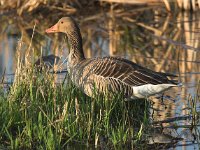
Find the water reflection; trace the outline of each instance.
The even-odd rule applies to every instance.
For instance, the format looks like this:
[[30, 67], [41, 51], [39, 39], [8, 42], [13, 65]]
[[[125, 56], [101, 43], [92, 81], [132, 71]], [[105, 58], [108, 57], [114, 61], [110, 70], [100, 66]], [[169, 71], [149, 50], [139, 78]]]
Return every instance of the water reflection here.
[[[199, 132], [199, 128], [198, 127], [192, 130], [185, 130], [185, 126], [191, 125], [191, 116], [180, 121], [159, 122], [171, 118], [177, 117], [177, 118], [191, 114], [191, 110], [188, 106], [188, 95], [195, 95], [198, 82], [200, 75], [199, 46], [199, 34], [200, 22], [197, 18], [198, 14], [193, 14], [181, 13], [170, 16], [158, 10], [141, 11], [132, 13], [128, 13], [111, 8], [108, 12], [103, 12], [93, 16], [84, 16], [85, 19], [75, 18], [79, 21], [83, 37], [84, 49], [86, 57], [106, 56], [117, 56], [124, 57], [156, 71], [168, 72], [180, 75], [180, 80], [183, 84], [183, 88], [175, 88], [165, 93], [163, 101], [157, 98], [152, 98], [153, 103], [152, 117], [154, 121], [161, 123], [163, 127], [168, 128], [177, 125], [177, 132], [183, 139], [188, 133], [192, 133], [195, 130]], [[2, 18], [1, 33], [0, 38], [1, 42], [0, 47], [0, 77], [6, 68], [6, 74], [14, 73], [16, 65], [16, 51], [18, 42], [21, 38], [22, 43], [21, 54], [25, 55], [29, 55], [33, 63], [41, 54], [44, 55], [52, 54], [63, 57], [63, 61], [67, 55], [69, 46], [66, 43], [67, 41], [64, 35], [57, 34], [48, 36], [44, 34], [45, 29], [53, 25], [58, 18], [54, 20], [45, 20], [41, 19], [29, 21], [16, 18], [10, 18]], [[185, 142], [191, 142], [195, 138], [184, 138], [189, 140]], [[34, 26], [36, 26], [33, 39], [32, 36]], [[7, 75], [5, 81], [12, 80]], [[62, 81], [63, 76], [58, 76]], [[32, 49], [29, 48], [31, 42]], [[199, 101], [197, 108], [199, 111]], [[192, 147], [197, 147], [197, 145], [192, 145]], [[185, 144], [180, 142], [179, 144]]]

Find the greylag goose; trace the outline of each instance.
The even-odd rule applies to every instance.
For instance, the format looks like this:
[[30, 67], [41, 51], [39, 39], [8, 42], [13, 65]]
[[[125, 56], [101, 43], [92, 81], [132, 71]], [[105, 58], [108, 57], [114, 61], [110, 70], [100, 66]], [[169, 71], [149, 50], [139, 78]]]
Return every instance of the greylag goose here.
[[66, 34], [68, 38], [70, 45], [70, 49], [68, 57], [68, 65], [67, 69], [71, 79], [74, 84], [90, 97], [94, 97], [94, 90], [104, 94], [107, 93], [122, 93], [125, 99], [135, 99], [146, 98], [153, 95], [160, 93], [172, 87], [178, 86], [175, 81], [168, 79], [169, 74], [162, 73], [160, 72], [156, 72], [141, 66], [133, 62], [126, 59], [114, 57], [92, 58], [85, 58], [82, 45], [82, 39], [79, 27], [73, 18], [69, 17], [62, 17], [56, 24], [50, 28], [46, 30], [46, 33], [62, 32]]
[[51, 70], [49, 69], [53, 68], [54, 65], [58, 64], [58, 63], [60, 59], [61, 58], [52, 54], [51, 55], [43, 56], [38, 59], [34, 64], [34, 65], [40, 72], [43, 68], [46, 69]]

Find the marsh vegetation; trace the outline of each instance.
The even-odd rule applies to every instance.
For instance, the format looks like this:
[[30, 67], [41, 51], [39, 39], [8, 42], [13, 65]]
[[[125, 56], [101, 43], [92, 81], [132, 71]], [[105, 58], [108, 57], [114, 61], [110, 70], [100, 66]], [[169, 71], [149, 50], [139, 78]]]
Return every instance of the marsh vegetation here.
[[[138, 5], [115, 3], [111, 4], [106, 2], [96, 2], [78, 1], [66, 3], [62, 3], [50, 1], [37, 1], [39, 5], [29, 3], [25, 0], [24, 2], [9, 8], [15, 8], [9, 11], [8, 5], [1, 9], [0, 48], [0, 75], [1, 79], [0, 90], [0, 148], [15, 149], [61, 149], [65, 148], [72, 149], [80, 148], [119, 149], [139, 149], [143, 148], [166, 149], [170, 147], [181, 148], [200, 148], [200, 143], [199, 134], [200, 130], [199, 125], [199, 88], [200, 70], [199, 61], [200, 57], [199, 53], [199, 23], [198, 12], [193, 13], [177, 11], [178, 6], [170, 4], [173, 13], [168, 13], [165, 3], [153, 5]], [[56, 35], [46, 35], [44, 30], [53, 25], [61, 16], [70, 15], [76, 19], [80, 26], [83, 37], [84, 50], [86, 57], [117, 56], [126, 58], [153, 70], [175, 74], [179, 76], [179, 82], [182, 82], [183, 86], [166, 92], [162, 95], [145, 100], [129, 101], [124, 101], [119, 93], [112, 98], [98, 96], [98, 93], [95, 99], [89, 98], [72, 84], [66, 73], [66, 63], [64, 63], [69, 49], [66, 37], [62, 34]], [[47, 71], [39, 72], [34, 69], [34, 62], [42, 55], [49, 55], [49, 53], [61, 57], [61, 63], [54, 67], [54, 71]]]

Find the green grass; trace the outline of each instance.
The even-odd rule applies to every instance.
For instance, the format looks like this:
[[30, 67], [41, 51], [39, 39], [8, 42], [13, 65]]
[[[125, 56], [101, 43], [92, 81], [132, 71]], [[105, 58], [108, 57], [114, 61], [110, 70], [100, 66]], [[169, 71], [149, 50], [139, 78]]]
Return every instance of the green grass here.
[[0, 103], [0, 144], [9, 149], [63, 149], [70, 145], [73, 147], [79, 145], [84, 145], [87, 147], [103, 147], [112, 148], [135, 147], [139, 141], [143, 130], [140, 125], [143, 123], [148, 123], [148, 103], [143, 100], [125, 102], [120, 94], [116, 95], [111, 98], [99, 96], [98, 95], [93, 99], [88, 97], [78, 89], [68, 80], [68, 82], [64, 84], [55, 84], [54, 79], [54, 75], [46, 73], [38, 73], [34, 71], [33, 67], [30, 67], [19, 65], [18, 69], [19, 75], [16, 73], [14, 82], [7, 93], [1, 92]]
[[[145, 149], [148, 145], [144, 142], [143, 134], [147, 133], [149, 125], [149, 113], [150, 103], [146, 100], [124, 101], [121, 94], [117, 94], [112, 97], [99, 95], [97, 91], [94, 91], [95, 98], [91, 98], [87, 96], [74, 86], [68, 78], [66, 83], [60, 84], [55, 84], [54, 75], [47, 72], [38, 73], [31, 64], [22, 64], [19, 57], [14, 82], [6, 93], [0, 85], [0, 147], [11, 149], [62, 149], [70, 147], [79, 149], [83, 147], [87, 148], [116, 149]], [[191, 127], [195, 128], [198, 123], [199, 125], [199, 114], [197, 108], [197, 104], [199, 100], [199, 89], [198, 87], [196, 97], [189, 97], [187, 101], [191, 102], [187, 105], [191, 108], [191, 113], [193, 117]]]
[[[67, 82], [62, 84], [56, 84], [54, 78], [56, 76], [47, 72], [38, 73], [30, 63], [21, 63], [20, 56], [18, 59], [14, 82], [6, 93], [2, 85], [0, 88], [0, 147], [11, 149], [62, 149], [71, 147], [79, 149], [83, 147], [87, 148], [116, 149], [145, 149], [148, 145], [144, 142], [143, 134], [147, 133], [149, 125], [149, 113], [150, 103], [146, 100], [124, 101], [121, 94], [116, 94], [111, 97], [107, 95], [102, 96], [96, 91], [94, 91], [95, 98], [90, 98], [83, 93], [72, 84], [69, 78], [67, 78]], [[188, 105], [191, 109], [191, 113], [193, 117], [192, 126], [193, 128], [199, 121], [199, 115], [197, 109], [197, 102], [199, 99], [199, 88], [197, 88], [197, 96], [188, 98], [190, 103]]]
[[200, 148], [200, 138], [199, 136], [200, 132], [199, 128], [200, 124], [200, 114], [199, 109], [200, 93], [200, 81], [198, 81], [198, 83], [196, 91], [194, 96], [190, 95], [189, 95], [187, 99], [188, 101], [188, 106], [190, 111], [189, 113], [192, 117], [191, 121], [191, 125], [190, 129], [193, 134], [194, 137], [196, 142], [197, 142], [197, 143]]

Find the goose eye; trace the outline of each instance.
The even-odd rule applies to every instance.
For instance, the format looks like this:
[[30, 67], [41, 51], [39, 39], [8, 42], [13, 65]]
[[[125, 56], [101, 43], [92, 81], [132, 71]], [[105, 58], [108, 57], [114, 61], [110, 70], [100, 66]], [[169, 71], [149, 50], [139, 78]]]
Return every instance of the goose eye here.
[[61, 24], [63, 24], [63, 21], [61, 21]]

